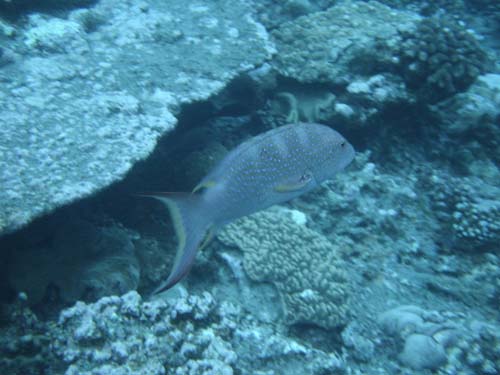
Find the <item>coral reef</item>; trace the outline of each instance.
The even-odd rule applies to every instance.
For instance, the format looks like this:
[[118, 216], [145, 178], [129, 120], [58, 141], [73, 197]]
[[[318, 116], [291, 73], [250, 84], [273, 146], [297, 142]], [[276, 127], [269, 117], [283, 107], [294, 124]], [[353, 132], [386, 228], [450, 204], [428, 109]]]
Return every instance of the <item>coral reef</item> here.
[[408, 87], [416, 92], [419, 99], [427, 103], [436, 103], [466, 90], [486, 68], [488, 60], [485, 52], [475, 37], [463, 25], [456, 21], [442, 16], [437, 16], [421, 20], [415, 29], [403, 32], [403, 39], [400, 45], [400, 57], [402, 72]]
[[60, 53], [64, 54], [73, 53], [85, 54], [89, 53], [89, 44], [85, 37], [85, 33], [81, 24], [72, 20], [66, 20], [55, 18], [51, 18], [47, 19], [39, 15], [35, 14], [30, 17], [30, 23], [31, 27], [24, 34], [24, 45], [31, 50], [46, 54]]
[[283, 23], [305, 15], [329, 8], [335, 4], [338, 0], [286, 0], [281, 2], [277, 2], [270, 0], [260, 0], [255, 2], [255, 12], [257, 19], [267, 27], [265, 28], [272, 29], [277, 27]]
[[7, 65], [0, 69], [0, 78], [3, 83], [0, 89], [0, 140], [2, 177], [0, 234], [18, 229], [35, 218], [60, 206], [89, 195], [123, 178], [135, 163], [149, 155], [160, 137], [172, 129], [177, 121], [173, 114], [180, 105], [203, 99], [218, 92], [236, 75], [260, 63], [274, 52], [265, 29], [252, 18], [250, 7], [242, 2], [222, 1], [201, 6], [170, 1], [163, 2], [145, 1], [133, 6], [116, 0], [105, 0], [86, 10], [72, 10], [64, 19], [53, 16], [32, 14], [27, 22], [16, 29], [8, 48], [19, 55], [18, 63]]
[[293, 375], [311, 375], [323, 373], [345, 374], [345, 366], [339, 355], [316, 350], [278, 333], [271, 327], [258, 322], [234, 304], [216, 301], [211, 294], [206, 292], [200, 295], [190, 295], [181, 290], [179, 295], [145, 301], [134, 291], [121, 296], [105, 297], [93, 304], [78, 303], [60, 313], [57, 323], [37, 323], [27, 309], [16, 309], [11, 313], [12, 325], [7, 329], [1, 329], [0, 352], [8, 355], [0, 360], [0, 370], [4, 373], [14, 373], [33, 374], [42, 369], [48, 373], [58, 373], [86, 375], [95, 374], [205, 375], [212, 374], [222, 375], [243, 374], [270, 374], [283, 372]]
[[493, 15], [500, 10], [500, 4], [495, 0], [439, 0], [429, 1], [407, 0], [378, 0], [378, 1], [391, 7], [414, 9], [423, 15], [428, 16], [446, 12], [446, 14], [456, 17], [465, 18], [470, 18], [472, 12], [479, 12]]
[[[107, 297], [92, 305], [78, 303], [73, 307], [62, 312], [59, 318], [58, 329], [54, 334], [55, 339], [52, 345], [58, 356], [69, 365], [66, 374], [90, 374], [98, 372], [112, 374], [117, 373], [165, 374], [164, 364], [178, 364], [177, 374], [194, 374], [203, 369], [212, 368], [215, 373], [232, 374], [231, 366], [237, 358], [230, 346], [210, 328], [195, 327], [196, 322], [200, 322], [207, 318], [215, 308], [215, 303], [208, 293], [199, 297], [193, 296], [176, 300], [174, 309], [168, 312], [170, 306], [162, 300], [143, 302], [137, 293], [131, 292], [121, 297]], [[173, 321], [190, 318], [192, 322], [186, 321], [182, 331], [172, 325]]]
[[476, 81], [468, 90], [449, 99], [432, 108], [433, 113], [439, 118], [440, 131], [446, 134], [452, 139], [462, 143], [461, 148], [454, 150], [450, 148], [449, 156], [453, 163], [462, 174], [479, 176], [491, 184], [495, 184], [498, 177], [498, 171], [496, 166], [500, 163], [500, 156], [497, 151], [500, 146], [500, 98], [500, 74], [487, 74], [479, 77]]
[[416, 10], [423, 15], [429, 16], [443, 10], [450, 14], [457, 14], [461, 15], [465, 12], [467, 8], [464, 0], [435, 0], [431, 2], [429, 1], [401, 0], [380, 0], [380, 2], [387, 5], [392, 7], [403, 8], [410, 8]]
[[[22, 22], [0, 19], [0, 236], [61, 205], [103, 190], [91, 197], [65, 207], [0, 240], [0, 374], [272, 375], [500, 374], [499, 302], [500, 298], [500, 177], [500, 91], [497, 0], [384, 0], [190, 1], [131, 1], [103, 0], [77, 10], [86, 0], [40, 0], [47, 13], [35, 13], [28, 0], [0, 1], [0, 10], [24, 7]], [[358, 150], [347, 171], [297, 199], [240, 220], [220, 230], [215, 240], [197, 254], [197, 262], [184, 281], [164, 294], [145, 295], [165, 278], [174, 260], [176, 241], [165, 206], [129, 196], [139, 191], [189, 191], [217, 158], [247, 137], [287, 122], [319, 121], [340, 130]]]
[[319, 234], [307, 228], [302, 221], [300, 213], [279, 208], [255, 214], [228, 226], [218, 237], [225, 245], [238, 247], [244, 254], [243, 267], [253, 281], [270, 282], [274, 284], [281, 295], [285, 310], [285, 320], [286, 324], [303, 323], [313, 324], [326, 328], [332, 328], [345, 324], [348, 316], [348, 303], [349, 287], [347, 275], [343, 270], [342, 262], [338, 257], [335, 246]]
[[480, 139], [481, 133], [485, 133], [491, 142], [495, 138], [499, 137], [500, 131], [495, 131], [495, 124], [500, 121], [500, 74], [486, 74], [480, 76], [466, 92], [458, 94], [434, 107], [434, 112], [439, 117], [445, 131], [454, 134], [464, 134], [468, 135], [475, 131], [478, 133], [476, 138]]
[[500, 202], [496, 200], [480, 200], [478, 201], [472, 200], [470, 195], [466, 196], [462, 195], [456, 204], [455, 209], [452, 215], [452, 227], [455, 233], [456, 245], [463, 249], [470, 250], [482, 249], [495, 246], [500, 240]]
[[327, 10], [311, 14], [300, 18], [293, 22], [286, 23], [271, 33], [275, 40], [278, 53], [273, 63], [279, 73], [286, 77], [292, 78], [300, 82], [349, 82], [354, 74], [364, 72], [371, 74], [378, 73], [385, 66], [393, 64], [393, 53], [395, 49], [401, 42], [400, 32], [404, 30], [412, 30], [419, 18], [417, 15], [409, 12], [393, 10], [377, 2], [367, 2], [345, 1]]
[[[336, 104], [336, 111], [342, 121], [351, 120], [356, 120], [356, 124], [365, 125], [372, 119], [380, 115], [380, 113], [389, 108], [400, 105], [406, 106], [415, 104], [415, 99], [407, 90], [402, 78], [393, 74], [386, 73], [384, 74], [378, 74], [365, 78], [358, 78], [349, 83], [346, 88], [346, 92], [339, 96], [339, 100]], [[346, 105], [350, 108], [350, 112], [346, 112], [338, 109], [339, 104]]]
[[[313, 13], [282, 25], [272, 32], [278, 53], [271, 64], [282, 79], [278, 81], [277, 93], [270, 101], [271, 112], [282, 113], [287, 122], [314, 119], [334, 124], [340, 123], [355, 126], [368, 124], [385, 110], [398, 104], [415, 105], [414, 93], [409, 92], [403, 79], [398, 72], [400, 61], [398, 57], [403, 33], [411, 34], [421, 19], [417, 14], [409, 11], [391, 9], [377, 2], [344, 1], [324, 11]], [[270, 124], [281, 123], [280, 119], [271, 119]]]
[[[433, 203], [437, 211], [444, 230], [443, 237], [452, 239], [452, 246], [462, 250], [471, 251], [489, 251], [494, 252], [500, 238], [500, 206], [497, 198], [500, 193], [498, 187], [473, 179], [455, 179], [451, 178], [445, 179], [435, 175], [432, 180], [433, 188], [436, 193], [433, 198]], [[481, 190], [477, 189], [480, 184]]]

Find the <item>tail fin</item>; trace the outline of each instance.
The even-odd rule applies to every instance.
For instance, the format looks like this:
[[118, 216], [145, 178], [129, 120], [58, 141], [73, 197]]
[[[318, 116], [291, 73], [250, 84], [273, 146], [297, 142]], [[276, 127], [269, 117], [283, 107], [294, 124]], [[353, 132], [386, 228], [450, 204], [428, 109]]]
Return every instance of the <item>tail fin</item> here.
[[207, 213], [200, 212], [201, 204], [201, 196], [197, 194], [179, 193], [154, 193], [150, 194], [139, 194], [139, 195], [158, 199], [168, 207], [175, 229], [178, 241], [178, 246], [174, 264], [168, 279], [155, 290], [152, 294], [158, 294], [172, 287], [184, 277], [190, 269], [200, 244], [205, 237], [205, 234], [210, 225], [210, 221], [207, 217]]

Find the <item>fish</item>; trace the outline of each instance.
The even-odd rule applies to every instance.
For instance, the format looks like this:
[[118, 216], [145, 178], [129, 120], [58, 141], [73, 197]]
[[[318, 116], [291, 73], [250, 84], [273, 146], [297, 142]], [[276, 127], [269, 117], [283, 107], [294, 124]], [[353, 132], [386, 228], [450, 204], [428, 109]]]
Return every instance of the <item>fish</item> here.
[[228, 153], [200, 182], [191, 193], [146, 193], [140, 195], [159, 199], [169, 210], [178, 241], [177, 253], [169, 277], [152, 294], [158, 294], [174, 286], [189, 272], [198, 250], [204, 247], [223, 226], [239, 218], [293, 199], [314, 189], [350, 164], [356, 154], [354, 148], [340, 133], [325, 125], [313, 123], [296, 123], [277, 127], [247, 140]]

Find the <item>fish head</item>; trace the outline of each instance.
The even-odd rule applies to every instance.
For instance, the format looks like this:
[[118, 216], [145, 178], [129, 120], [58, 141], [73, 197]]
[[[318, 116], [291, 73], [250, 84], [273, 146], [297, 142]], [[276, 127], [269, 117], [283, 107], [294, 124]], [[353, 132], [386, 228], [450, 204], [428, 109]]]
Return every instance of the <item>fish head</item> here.
[[317, 148], [317, 152], [321, 153], [321, 161], [315, 168], [314, 175], [317, 182], [320, 183], [325, 180], [332, 178], [336, 173], [342, 170], [351, 163], [355, 156], [355, 151], [353, 146], [338, 132], [328, 127], [328, 131], [324, 133]]

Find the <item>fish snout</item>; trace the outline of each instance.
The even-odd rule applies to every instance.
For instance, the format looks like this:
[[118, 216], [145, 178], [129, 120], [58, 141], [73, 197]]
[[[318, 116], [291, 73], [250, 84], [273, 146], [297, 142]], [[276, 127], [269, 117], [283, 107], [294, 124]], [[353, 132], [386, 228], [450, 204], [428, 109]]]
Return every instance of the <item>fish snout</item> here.
[[342, 169], [348, 166], [353, 160], [355, 156], [355, 150], [353, 146], [346, 140], [344, 138], [342, 149], [342, 156], [343, 154], [341, 165], [341, 169]]

